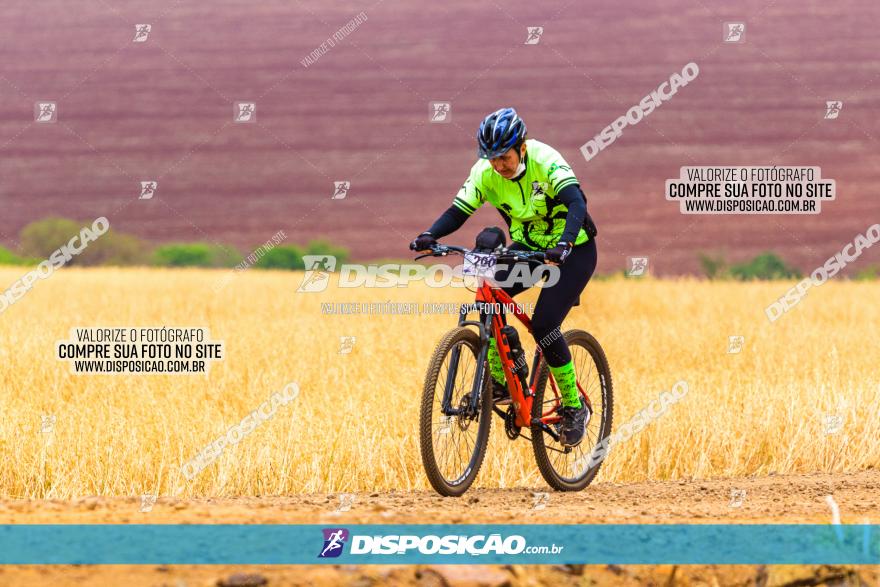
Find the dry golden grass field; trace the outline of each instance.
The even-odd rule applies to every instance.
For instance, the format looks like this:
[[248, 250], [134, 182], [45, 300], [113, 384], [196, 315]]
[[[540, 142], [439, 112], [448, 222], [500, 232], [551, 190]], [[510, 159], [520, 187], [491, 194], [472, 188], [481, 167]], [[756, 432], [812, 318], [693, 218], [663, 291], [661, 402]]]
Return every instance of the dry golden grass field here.
[[[332, 315], [322, 313], [322, 302], [470, 302], [472, 294], [461, 288], [338, 289], [332, 284], [325, 293], [296, 293], [304, 274], [249, 270], [217, 289], [227, 272], [206, 270], [66, 269], [39, 283], [23, 298], [0, 314], [0, 494], [7, 498], [68, 499], [82, 495], [243, 496], [428, 489], [419, 454], [417, 427], [420, 393], [429, 356], [442, 334], [454, 325], [455, 315]], [[762, 309], [793, 285], [785, 282], [745, 283], [615, 278], [591, 283], [563, 326], [591, 331], [604, 346], [614, 379], [616, 425], [628, 419], [680, 379], [688, 382], [689, 394], [605, 461], [597, 481], [632, 482], [661, 479], [758, 476], [772, 473], [853, 472], [876, 467], [880, 459], [880, 349], [877, 345], [879, 283], [837, 281], [812, 289], [796, 308], [771, 325]], [[225, 341], [226, 356], [205, 375], [74, 375], [68, 364], [55, 358], [55, 344], [74, 328], [99, 326], [208, 327], [212, 338]], [[487, 458], [474, 488], [524, 487], [546, 490], [526, 441], [509, 442], [495, 419]], [[181, 475], [180, 466], [291, 380], [299, 384], [300, 396], [190, 481]], [[24, 273], [22, 268], [0, 267], [0, 282], [4, 289]], [[745, 343], [741, 354], [728, 354], [728, 336], [743, 335]], [[841, 416], [841, 430], [827, 434], [826, 416]], [[355, 336], [351, 354], [340, 354], [340, 338]], [[43, 415], [56, 417], [52, 433], [40, 429]], [[521, 302], [535, 302], [537, 289], [516, 298]]]

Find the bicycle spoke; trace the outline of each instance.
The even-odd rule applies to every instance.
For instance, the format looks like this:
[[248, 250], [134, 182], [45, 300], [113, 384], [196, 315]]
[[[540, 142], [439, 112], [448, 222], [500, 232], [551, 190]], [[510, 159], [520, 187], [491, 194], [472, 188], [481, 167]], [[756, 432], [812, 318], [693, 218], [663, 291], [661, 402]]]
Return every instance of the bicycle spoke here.
[[[577, 383], [581, 391], [589, 398], [592, 409], [591, 417], [585, 428], [584, 438], [578, 446], [567, 449], [554, 439], [547, 433], [542, 433], [543, 447], [549, 465], [561, 480], [568, 483], [576, 483], [590, 472], [590, 457], [594, 448], [601, 441], [602, 423], [605, 416], [606, 400], [599, 364], [588, 347], [579, 342], [569, 345], [575, 367]], [[553, 396], [552, 384], [549, 379], [544, 388], [544, 396], [541, 407], [541, 413], [551, 415], [553, 410], [558, 404], [558, 399]]]

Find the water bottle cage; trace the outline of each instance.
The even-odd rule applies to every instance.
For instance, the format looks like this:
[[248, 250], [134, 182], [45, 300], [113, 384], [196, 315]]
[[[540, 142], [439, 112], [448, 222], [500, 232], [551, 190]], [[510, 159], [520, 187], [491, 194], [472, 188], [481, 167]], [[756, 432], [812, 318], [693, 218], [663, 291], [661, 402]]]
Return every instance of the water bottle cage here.
[[510, 325], [507, 325], [501, 328], [501, 332], [508, 342], [510, 349], [517, 349], [521, 350], [521, 345], [518, 333], [514, 327]]
[[509, 350], [507, 358], [513, 363], [512, 372], [519, 380], [522, 388], [526, 396], [530, 395], [528, 385], [528, 365], [525, 359], [525, 354], [521, 346], [519, 335], [515, 328], [510, 325], [506, 325], [501, 329], [501, 333]]

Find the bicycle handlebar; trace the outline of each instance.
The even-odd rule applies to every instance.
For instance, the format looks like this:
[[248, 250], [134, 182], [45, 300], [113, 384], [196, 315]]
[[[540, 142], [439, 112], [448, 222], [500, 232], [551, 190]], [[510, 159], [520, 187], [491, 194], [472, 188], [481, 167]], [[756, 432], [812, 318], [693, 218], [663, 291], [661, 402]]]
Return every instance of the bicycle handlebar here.
[[534, 251], [512, 250], [508, 248], [503, 248], [497, 251], [490, 251], [486, 252], [452, 245], [444, 245], [439, 243], [430, 247], [432, 253], [423, 254], [416, 257], [416, 260], [426, 257], [448, 256], [451, 253], [459, 253], [463, 255], [474, 252], [494, 256], [499, 260], [530, 261], [545, 263], [545, 253], [541, 251]]

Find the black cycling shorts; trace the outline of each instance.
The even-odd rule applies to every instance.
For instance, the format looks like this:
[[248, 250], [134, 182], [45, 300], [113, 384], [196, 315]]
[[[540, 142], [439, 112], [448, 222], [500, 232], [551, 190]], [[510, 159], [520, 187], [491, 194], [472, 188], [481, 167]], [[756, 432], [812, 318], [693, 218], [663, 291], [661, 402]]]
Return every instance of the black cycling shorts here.
[[[597, 263], [597, 246], [592, 238], [586, 243], [574, 247], [564, 263], [560, 267], [560, 279], [555, 285], [541, 289], [531, 321], [534, 340], [541, 346], [548, 364], [554, 367], [562, 366], [572, 359], [568, 346], [558, 330], [573, 305], [577, 303], [582, 292], [595, 271]], [[509, 296], [515, 296], [536, 284], [520, 283], [502, 288]], [[512, 268], [499, 264], [495, 274], [498, 281], [504, 281]], [[519, 243], [513, 243], [510, 249], [517, 250], [531, 250]], [[537, 265], [530, 263], [532, 269]]]

